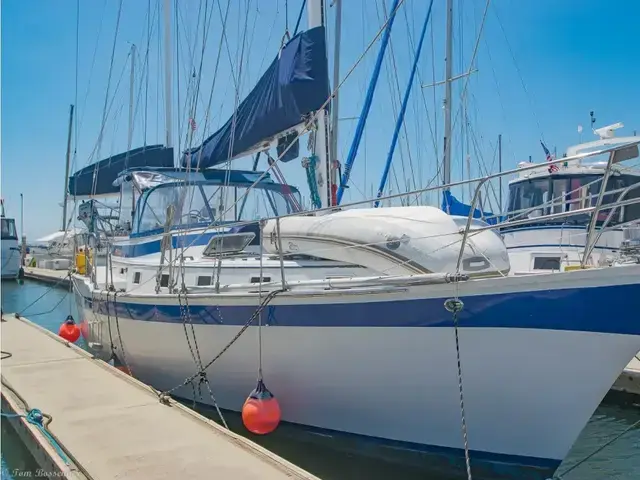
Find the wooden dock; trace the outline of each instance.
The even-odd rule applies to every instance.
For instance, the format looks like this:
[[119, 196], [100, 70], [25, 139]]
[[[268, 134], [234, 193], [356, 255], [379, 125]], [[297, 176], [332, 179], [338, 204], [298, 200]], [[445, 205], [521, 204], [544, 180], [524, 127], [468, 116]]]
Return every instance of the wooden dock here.
[[61, 287], [69, 287], [70, 283], [69, 274], [69, 270], [52, 270], [29, 267], [25, 267], [24, 270], [25, 278], [51, 284], [58, 282]]
[[[20, 415], [8, 419], [21, 437], [46, 475], [76, 479], [112, 480], [163, 479], [172, 480], [180, 478], [199, 479], [316, 479], [316, 477], [241, 436], [230, 431], [176, 402], [160, 403], [156, 391], [28, 320], [5, 313], [2, 323], [2, 411]], [[28, 409], [38, 409], [53, 418], [46, 430], [27, 420]], [[47, 439], [47, 430], [53, 436]]]
[[640, 352], [628, 365], [613, 385], [612, 390], [629, 394], [640, 395]]

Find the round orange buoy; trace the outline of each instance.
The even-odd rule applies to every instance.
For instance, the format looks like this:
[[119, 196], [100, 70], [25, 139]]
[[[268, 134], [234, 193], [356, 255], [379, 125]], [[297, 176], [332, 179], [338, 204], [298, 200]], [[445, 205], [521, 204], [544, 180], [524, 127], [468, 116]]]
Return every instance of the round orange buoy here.
[[248, 430], [254, 434], [263, 435], [273, 432], [279, 424], [281, 417], [281, 413], [279, 405], [276, 399], [273, 395], [266, 387], [260, 378], [256, 388], [251, 393], [245, 402], [242, 409], [242, 417], [243, 423]]
[[70, 314], [65, 321], [61, 326], [58, 333], [60, 337], [72, 343], [76, 342], [80, 336], [80, 329], [75, 323], [72, 316]]

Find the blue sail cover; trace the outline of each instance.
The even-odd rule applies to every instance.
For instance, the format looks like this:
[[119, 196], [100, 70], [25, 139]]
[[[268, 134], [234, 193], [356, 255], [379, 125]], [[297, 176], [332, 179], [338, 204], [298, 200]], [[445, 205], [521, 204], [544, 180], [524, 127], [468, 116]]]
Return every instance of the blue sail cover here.
[[[463, 203], [456, 199], [450, 191], [443, 191], [443, 199], [441, 209], [451, 215], [462, 216], [468, 216], [472, 206]], [[473, 218], [481, 219], [485, 221], [486, 223], [496, 225], [500, 219], [490, 212], [484, 212], [478, 209], [474, 209]]]
[[[292, 38], [275, 59], [254, 88], [239, 106], [236, 112], [235, 126], [233, 126], [233, 116], [216, 132], [204, 141], [202, 145], [188, 151], [183, 155], [181, 165], [185, 167], [206, 169], [223, 163], [248, 151], [279, 134], [302, 123], [306, 115], [319, 109], [330, 95], [324, 27], [320, 26], [301, 33]], [[235, 127], [233, 142], [231, 135]]]
[[[69, 179], [68, 194], [72, 196], [93, 196], [114, 194], [119, 192], [119, 187], [112, 185], [119, 173], [130, 168], [139, 167], [174, 167], [173, 148], [166, 148], [161, 144], [134, 149], [96, 162], [74, 173]], [[94, 173], [97, 177], [94, 183]]]

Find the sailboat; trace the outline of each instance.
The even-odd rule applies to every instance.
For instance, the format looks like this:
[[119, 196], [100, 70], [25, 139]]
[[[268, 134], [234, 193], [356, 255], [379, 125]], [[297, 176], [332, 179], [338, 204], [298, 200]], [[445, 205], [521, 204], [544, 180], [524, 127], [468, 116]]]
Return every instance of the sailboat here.
[[20, 264], [21, 255], [18, 240], [18, 236], [15, 223], [15, 219], [5, 216], [4, 198], [0, 202], [1, 215], [0, 213], [1, 233], [1, 260], [2, 264], [1, 271], [1, 277], [3, 280], [8, 279], [15, 279], [18, 275]]
[[[327, 106], [331, 97], [328, 83], [323, 0], [308, 0], [308, 29], [291, 38], [231, 119], [199, 147], [183, 154], [183, 168], [138, 168], [121, 171], [116, 182], [122, 193], [139, 191], [129, 239], [112, 244], [109, 262], [88, 276], [74, 275], [73, 280], [85, 337], [94, 353], [124, 362], [136, 377], [166, 393], [238, 411], [260, 375], [280, 401], [283, 419], [308, 431], [366, 446], [383, 456], [428, 456], [434, 465], [473, 470], [473, 478], [548, 478], [553, 474], [619, 373], [640, 347], [640, 324], [626, 321], [629, 313], [640, 309], [640, 264], [513, 277], [506, 245], [490, 225], [472, 217], [450, 215], [436, 207], [339, 208], [331, 160]], [[231, 159], [284, 143], [280, 157], [294, 147], [300, 133], [312, 130], [312, 155], [305, 161], [321, 208], [315, 212], [302, 211], [298, 190], [261, 172], [211, 168]], [[608, 153], [612, 163], [629, 148], [638, 154], [638, 143], [579, 154], [569, 160]], [[196, 382], [207, 376], [215, 396], [197, 396]]]

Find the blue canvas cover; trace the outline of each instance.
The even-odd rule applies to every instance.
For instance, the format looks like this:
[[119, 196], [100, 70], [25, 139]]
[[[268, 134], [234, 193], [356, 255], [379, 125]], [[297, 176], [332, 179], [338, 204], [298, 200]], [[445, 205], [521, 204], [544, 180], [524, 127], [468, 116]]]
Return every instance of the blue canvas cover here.
[[[456, 199], [454, 195], [449, 191], [443, 191], [443, 199], [441, 209], [451, 215], [462, 216], [468, 216], [472, 206], [463, 203]], [[498, 223], [499, 218], [490, 212], [484, 212], [478, 209], [474, 209], [473, 218], [481, 219], [485, 221], [486, 223], [494, 225]]]
[[[93, 196], [114, 194], [119, 192], [119, 187], [112, 185], [121, 171], [136, 167], [174, 167], [173, 148], [166, 148], [162, 145], [154, 145], [134, 149], [96, 162], [74, 173], [69, 179], [68, 193], [72, 196]], [[98, 175], [94, 184], [94, 174]]]
[[[283, 48], [254, 88], [239, 106], [236, 112], [235, 127], [233, 123], [233, 116], [216, 132], [204, 141], [202, 145], [188, 151], [183, 155], [181, 165], [187, 167], [204, 169], [218, 165], [251, 150], [261, 142], [269, 139], [302, 123], [305, 116], [321, 107], [330, 95], [325, 38], [325, 29], [321, 26], [302, 32], [294, 37]], [[234, 127], [233, 143], [231, 134]]]

